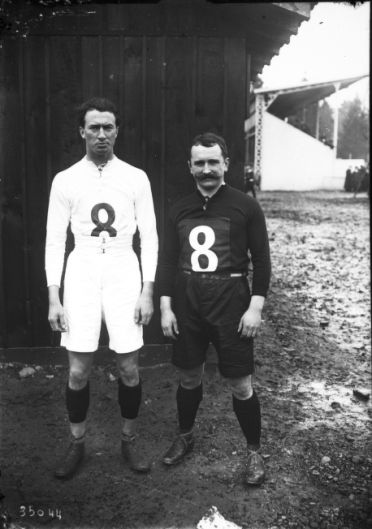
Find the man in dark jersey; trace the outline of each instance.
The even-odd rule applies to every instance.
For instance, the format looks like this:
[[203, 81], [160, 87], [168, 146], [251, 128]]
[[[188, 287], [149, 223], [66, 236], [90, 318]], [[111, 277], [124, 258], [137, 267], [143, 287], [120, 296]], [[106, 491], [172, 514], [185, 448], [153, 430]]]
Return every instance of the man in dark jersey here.
[[[256, 200], [226, 184], [223, 178], [230, 164], [224, 139], [212, 133], [205, 133], [196, 137], [192, 143], [189, 167], [197, 188], [194, 193], [179, 200], [171, 207], [159, 269], [161, 323], [164, 335], [174, 340], [172, 361], [179, 371], [179, 384], [176, 397], [178, 414], [179, 432], [163, 459], [164, 464], [173, 465], [181, 461], [194, 445], [193, 428], [198, 408], [202, 398], [202, 378], [208, 344], [212, 342], [218, 353], [220, 374], [230, 382], [233, 398], [233, 408], [247, 443], [247, 456], [245, 482], [250, 485], [260, 485], [264, 480], [265, 472], [262, 458], [259, 453], [261, 428], [260, 404], [252, 387], [253, 359], [253, 341], [261, 324], [261, 314], [270, 279], [270, 259], [268, 239], [264, 215]], [[252, 293], [247, 278], [249, 251], [253, 267]]]

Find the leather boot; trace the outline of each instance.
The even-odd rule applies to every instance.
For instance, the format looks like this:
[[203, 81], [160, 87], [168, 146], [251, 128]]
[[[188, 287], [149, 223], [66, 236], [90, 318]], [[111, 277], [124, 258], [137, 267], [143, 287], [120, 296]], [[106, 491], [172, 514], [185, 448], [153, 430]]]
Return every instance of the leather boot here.
[[84, 442], [71, 442], [64, 456], [58, 464], [56, 470], [55, 468], [54, 476], [59, 479], [69, 479], [74, 475], [78, 468], [84, 456], [85, 451], [85, 447]]
[[264, 463], [262, 458], [256, 451], [252, 451], [248, 450], [248, 453], [246, 466], [245, 483], [248, 485], [252, 486], [257, 486], [261, 485], [264, 481], [265, 477], [265, 472]]
[[130, 469], [140, 473], [146, 473], [151, 470], [151, 466], [150, 462], [146, 460], [138, 453], [138, 449], [135, 445], [135, 437], [129, 437], [127, 438], [122, 438], [121, 443], [121, 451], [123, 459], [128, 463]]
[[169, 466], [174, 465], [182, 461], [188, 452], [189, 453], [193, 448], [194, 446], [194, 441], [193, 436], [191, 432], [184, 434], [180, 434], [177, 436], [168, 450], [165, 454], [162, 460], [164, 464]]

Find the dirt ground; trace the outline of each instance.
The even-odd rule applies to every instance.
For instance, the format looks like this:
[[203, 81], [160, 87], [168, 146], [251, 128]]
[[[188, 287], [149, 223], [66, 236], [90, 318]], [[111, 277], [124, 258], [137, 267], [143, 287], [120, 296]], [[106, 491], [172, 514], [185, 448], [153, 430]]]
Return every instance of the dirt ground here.
[[113, 362], [94, 367], [86, 460], [78, 476], [67, 482], [56, 481], [52, 475], [57, 456], [65, 449], [68, 429], [63, 405], [67, 367], [39, 366], [31, 376], [20, 378], [21, 364], [1, 364], [1, 490], [5, 496], [3, 503], [15, 523], [24, 528], [40, 527], [86, 529], [195, 529], [200, 520], [213, 505], [228, 520], [246, 529], [308, 528], [315, 529], [364, 529], [372, 526], [372, 493], [371, 412], [370, 401], [353, 391], [370, 387], [370, 278], [369, 201], [366, 194], [356, 197], [344, 192], [266, 193], [257, 195], [267, 217], [273, 264], [273, 280], [265, 311], [261, 335], [256, 341], [256, 389], [261, 401], [263, 420], [262, 446], [267, 468], [267, 480], [261, 488], [247, 488], [242, 484], [244, 443], [232, 409], [231, 396], [226, 384], [220, 379], [213, 358], [207, 366], [204, 384], [204, 397], [197, 420], [195, 449], [184, 464], [170, 469], [162, 467], [160, 459], [176, 431], [175, 402], [176, 379], [173, 367], [167, 363], [142, 369], [144, 399], [139, 424], [140, 442], [153, 459], [152, 473], [144, 476], [132, 474], [120, 460], [119, 411], [116, 400], [116, 375]]

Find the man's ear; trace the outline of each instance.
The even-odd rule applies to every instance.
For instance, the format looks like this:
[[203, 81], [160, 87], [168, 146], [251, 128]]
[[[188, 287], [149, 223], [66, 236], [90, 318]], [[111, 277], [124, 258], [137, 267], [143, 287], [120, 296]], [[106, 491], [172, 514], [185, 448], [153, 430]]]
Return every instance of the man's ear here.
[[225, 158], [224, 163], [225, 161], [226, 169], [227, 171], [229, 168], [230, 160], [229, 158]]
[[189, 159], [187, 163], [190, 171], [191, 173], [191, 163]]
[[80, 126], [79, 128], [79, 132], [82, 138], [85, 139], [85, 130], [84, 128]]
[[119, 132], [119, 128], [117, 125], [116, 130], [116, 136], [114, 137], [117, 137]]

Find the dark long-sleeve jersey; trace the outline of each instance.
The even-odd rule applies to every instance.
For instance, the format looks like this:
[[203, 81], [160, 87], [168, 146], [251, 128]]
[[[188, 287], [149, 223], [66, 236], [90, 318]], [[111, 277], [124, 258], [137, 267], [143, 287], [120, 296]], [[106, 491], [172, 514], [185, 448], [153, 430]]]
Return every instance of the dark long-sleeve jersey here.
[[171, 208], [165, 233], [164, 248], [159, 261], [159, 292], [161, 296], [172, 296], [176, 271], [226, 273], [248, 273], [249, 251], [253, 266], [252, 295], [266, 296], [269, 285], [271, 268], [268, 238], [265, 219], [262, 209], [255, 199], [225, 184], [210, 198], [205, 197], [197, 190], [193, 193], [177, 201]]

